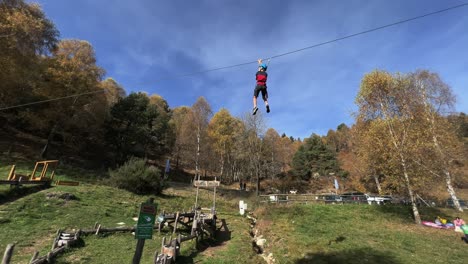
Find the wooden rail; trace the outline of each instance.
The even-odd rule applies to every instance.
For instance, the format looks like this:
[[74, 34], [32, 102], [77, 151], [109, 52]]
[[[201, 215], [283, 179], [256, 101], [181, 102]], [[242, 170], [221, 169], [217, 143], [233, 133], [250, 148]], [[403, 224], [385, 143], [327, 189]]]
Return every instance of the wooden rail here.
[[0, 184], [7, 185], [15, 186], [28, 185], [46, 185], [44, 186], [50, 185], [51, 181], [49, 180], [32, 180], [34, 181], [28, 180], [0, 180]]
[[365, 196], [359, 195], [348, 195], [326, 194], [271, 194], [267, 195], [259, 195], [258, 200], [262, 203], [323, 203], [329, 204], [360, 203], [367, 203]]

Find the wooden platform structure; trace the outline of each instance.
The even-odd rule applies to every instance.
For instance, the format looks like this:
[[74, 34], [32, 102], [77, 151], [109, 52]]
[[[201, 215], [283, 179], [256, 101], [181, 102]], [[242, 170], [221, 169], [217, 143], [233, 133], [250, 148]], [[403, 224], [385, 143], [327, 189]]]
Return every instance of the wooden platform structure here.
[[8, 175], [7, 180], [0, 180], [0, 184], [7, 184], [11, 186], [17, 186], [33, 184], [38, 185], [50, 185], [55, 175], [55, 170], [58, 165], [58, 160], [48, 160], [44, 161], [40, 161], [36, 162], [34, 169], [30, 175], [25, 175], [17, 174], [15, 170], [17, 166], [13, 164]]
[[[159, 232], [166, 225], [172, 227], [173, 231], [172, 235], [167, 241], [165, 236], [162, 240], [160, 252], [156, 251], [154, 262], [156, 264], [164, 264], [175, 263], [180, 253], [180, 247], [182, 242], [194, 239], [198, 245], [199, 240], [204, 240], [205, 235], [214, 238], [216, 230], [216, 222], [217, 218], [216, 211], [216, 189], [221, 183], [215, 179], [215, 181], [194, 181], [194, 185], [197, 189], [195, 200], [195, 205], [190, 212], [165, 213], [164, 211], [157, 219]], [[213, 188], [213, 206], [210, 208], [203, 208], [198, 206], [199, 187], [204, 187]], [[177, 226], [179, 223], [190, 229], [190, 234], [185, 236], [184, 236], [179, 233], [176, 238], [172, 238], [177, 233]]]

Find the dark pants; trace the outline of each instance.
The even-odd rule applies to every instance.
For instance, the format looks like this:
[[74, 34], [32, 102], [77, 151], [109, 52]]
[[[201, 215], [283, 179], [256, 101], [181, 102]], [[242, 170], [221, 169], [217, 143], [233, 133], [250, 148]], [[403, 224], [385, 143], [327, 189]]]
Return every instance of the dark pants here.
[[468, 234], [464, 234], [466, 235], [463, 237], [462, 236], [462, 240], [465, 241], [465, 243], [468, 243]]
[[264, 101], [267, 101], [268, 97], [267, 87], [264, 85], [256, 85], [255, 89], [254, 90], [254, 97], [257, 98], [260, 92], [262, 93], [262, 97]]

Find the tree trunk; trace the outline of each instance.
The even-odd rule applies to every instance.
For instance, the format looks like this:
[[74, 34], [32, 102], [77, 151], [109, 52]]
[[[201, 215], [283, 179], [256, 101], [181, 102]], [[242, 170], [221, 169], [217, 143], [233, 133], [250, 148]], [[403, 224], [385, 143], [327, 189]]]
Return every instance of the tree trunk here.
[[416, 224], [421, 224], [421, 220], [419, 212], [417, 206], [415, 197], [410, 183], [409, 176], [407, 172], [406, 163], [404, 159], [402, 158], [401, 157], [401, 162], [403, 169], [405, 180], [406, 185], [411, 202], [414, 219]]
[[176, 155], [176, 159], [175, 170], [177, 171], [179, 167], [179, 160], [180, 158], [179, 153], [178, 151]]
[[[436, 137], [433, 130], [433, 140], [435, 148], [438, 150], [440, 156], [443, 160], [443, 164], [446, 166], [443, 169], [445, 175], [445, 179], [447, 190], [451, 197], [453, 201], [455, 207], [458, 211], [463, 212], [463, 210], [461, 207], [459, 202], [452, 184], [452, 179], [451, 174], [448, 169], [449, 165], [445, 158], [444, 157], [443, 153]], [[432, 125], [434, 125], [434, 121], [432, 119]]]
[[[407, 171], [407, 167], [405, 158], [402, 152], [403, 147], [398, 145], [396, 138], [395, 133], [392, 127], [388, 122], [389, 118], [387, 116], [384, 111], [384, 115], [387, 120], [386, 123], [388, 127], [388, 130], [392, 140], [393, 145], [400, 158], [400, 160], [403, 170], [406, 186], [408, 190], [408, 193], [410, 197], [415, 223], [420, 224], [421, 224], [421, 220], [419, 212], [417, 207], [416, 202], [412, 188], [410, 182], [409, 176]], [[380, 104], [382, 109], [386, 109], [386, 108], [381, 101]]]
[[445, 179], [447, 190], [451, 197], [453, 201], [455, 207], [458, 211], [463, 212], [463, 210], [461, 207], [459, 202], [452, 184], [452, 179], [451, 174], [448, 169], [448, 163], [444, 158], [444, 156], [439, 144], [438, 143], [437, 137], [433, 134], [433, 139], [434, 145], [438, 151], [441, 158], [445, 160], [444, 161], [445, 168], [443, 168], [444, 173], [445, 175]]
[[257, 172], [256, 175], [257, 173], [256, 182], [256, 195], [258, 198], [259, 194], [260, 184], [260, 179], [258, 170], [257, 168]]
[[376, 184], [378, 191], [379, 194], [382, 194], [382, 190], [378, 176], [374, 173], [373, 177], [376, 183]]
[[57, 127], [57, 121], [51, 129], [48, 135], [47, 140], [47, 141], [41, 152], [40, 157], [44, 159], [45, 157], [46, 159], [48, 149], [54, 135], [56, 127]]
[[220, 176], [220, 182], [223, 178], [224, 168], [224, 163], [225, 163], [223, 155], [221, 157], [221, 161]]
[[255, 166], [256, 170], [256, 196], [259, 196], [260, 182], [260, 158], [258, 153], [256, 156], [256, 162]]
[[200, 131], [200, 126], [198, 126], [197, 129], [197, 146], [196, 161], [195, 176], [195, 180], [199, 179], [199, 165], [200, 147], [200, 136], [201, 138]]
[[275, 170], [274, 167], [274, 154], [272, 150], [271, 155], [271, 169], [270, 167], [271, 173], [270, 171], [271, 175], [271, 179], [274, 180], [275, 171], [273, 170]]
[[451, 180], [451, 176], [449, 172], [447, 171], [445, 171], [446, 178], [445, 176], [447, 190], [451, 197], [453, 201], [453, 203], [455, 207], [458, 211], [463, 212], [463, 208], [461, 208], [461, 206], [453, 188]]
[[458, 211], [463, 212], [463, 210], [461, 207], [452, 184], [451, 174], [449, 171], [449, 163], [446, 156], [442, 150], [438, 141], [435, 131], [435, 119], [433, 113], [430, 108], [427, 102], [427, 95], [425, 91], [424, 86], [422, 86], [423, 95], [424, 99], [424, 104], [429, 116], [427, 117], [427, 121], [429, 121], [431, 125], [431, 131], [433, 143], [441, 158], [445, 167], [443, 169], [445, 175], [445, 179], [447, 190], [451, 197], [453, 201], [455, 207]]

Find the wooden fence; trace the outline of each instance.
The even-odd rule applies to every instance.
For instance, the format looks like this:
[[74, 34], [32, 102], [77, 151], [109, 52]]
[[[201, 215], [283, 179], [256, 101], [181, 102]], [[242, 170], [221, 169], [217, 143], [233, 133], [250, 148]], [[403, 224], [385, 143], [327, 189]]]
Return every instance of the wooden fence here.
[[368, 203], [367, 198], [363, 195], [349, 195], [327, 194], [271, 194], [267, 195], [259, 195], [259, 202], [262, 203], [306, 203], [304, 204], [311, 203], [335, 204], [354, 203]]

